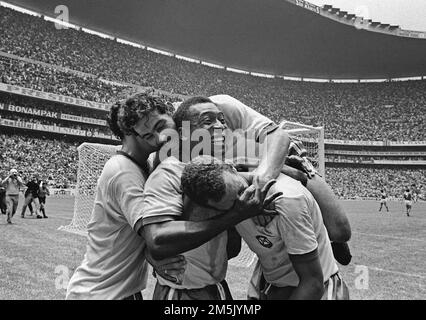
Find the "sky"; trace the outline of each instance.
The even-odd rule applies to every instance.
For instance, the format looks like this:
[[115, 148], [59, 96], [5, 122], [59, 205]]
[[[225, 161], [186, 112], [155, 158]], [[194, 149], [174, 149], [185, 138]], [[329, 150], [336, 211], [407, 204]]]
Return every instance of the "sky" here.
[[380, 22], [399, 25], [404, 29], [420, 31], [426, 31], [426, 0], [306, 0], [309, 2], [321, 6], [325, 4], [332, 5], [345, 11], [356, 14], [365, 18]]

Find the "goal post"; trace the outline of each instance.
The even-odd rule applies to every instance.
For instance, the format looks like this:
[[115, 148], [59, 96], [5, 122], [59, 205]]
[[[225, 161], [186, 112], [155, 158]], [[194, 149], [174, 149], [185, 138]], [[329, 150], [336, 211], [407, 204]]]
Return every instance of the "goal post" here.
[[324, 133], [324, 127], [315, 127], [298, 123], [296, 122], [284, 121], [279, 125], [283, 129], [288, 133], [290, 137], [301, 141], [308, 153], [307, 157], [314, 166], [321, 176], [325, 179], [325, 156]]
[[87, 235], [87, 226], [90, 221], [95, 199], [97, 184], [105, 164], [122, 146], [91, 143], [83, 143], [77, 148], [78, 152], [78, 158], [77, 181], [75, 192], [74, 209], [73, 219], [69, 225], [59, 227], [59, 230], [61, 230], [82, 235]]
[[[122, 146], [88, 143], [84, 143], [78, 147], [78, 162], [77, 183], [75, 193], [74, 214], [70, 224], [59, 228], [61, 230], [81, 235], [87, 235], [87, 226], [90, 221], [95, 199], [98, 179], [101, 174], [105, 164]], [[322, 127], [314, 127], [292, 122], [282, 122], [280, 125], [293, 139], [301, 140], [307, 152], [307, 157], [322, 176], [324, 177], [325, 173], [324, 160], [324, 131]], [[229, 261], [230, 265], [242, 267], [249, 267], [255, 260], [255, 256], [250, 250], [243, 240], [241, 253], [235, 258]]]

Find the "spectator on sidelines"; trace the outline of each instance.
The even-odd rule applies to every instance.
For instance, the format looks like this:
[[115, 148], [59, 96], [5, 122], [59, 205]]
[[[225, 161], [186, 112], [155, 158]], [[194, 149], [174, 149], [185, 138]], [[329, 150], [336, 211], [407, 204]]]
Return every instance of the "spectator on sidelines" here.
[[23, 185], [23, 182], [16, 169], [11, 169], [9, 176], [4, 179], [1, 184], [5, 186], [6, 191], [7, 211], [7, 223], [9, 224], [13, 223], [10, 221], [15, 214], [18, 206], [19, 200], [19, 193], [20, 189]]

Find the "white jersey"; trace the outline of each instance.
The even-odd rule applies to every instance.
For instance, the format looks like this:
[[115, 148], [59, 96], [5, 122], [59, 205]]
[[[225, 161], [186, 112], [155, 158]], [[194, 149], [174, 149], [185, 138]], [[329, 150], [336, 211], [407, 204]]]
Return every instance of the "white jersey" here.
[[[145, 188], [145, 197], [143, 213], [143, 226], [154, 223], [159, 223], [181, 219], [183, 215], [184, 209], [181, 187], [181, 177], [185, 164], [173, 157], [169, 157], [161, 163], [151, 175], [147, 181]], [[187, 262], [185, 270], [180, 284], [173, 283], [157, 275], [157, 278], [160, 284], [179, 289], [195, 289], [218, 283], [225, 279], [227, 268], [227, 232], [222, 232], [211, 240], [192, 250], [183, 253]], [[200, 217], [203, 221], [209, 217]]]
[[99, 179], [94, 207], [88, 227], [88, 243], [86, 252], [82, 263], [76, 270], [69, 283], [66, 299], [122, 299], [143, 290], [146, 286], [148, 268], [144, 252], [146, 245], [144, 239], [137, 234], [134, 228], [138, 220], [142, 218], [143, 206], [143, 191], [146, 178], [139, 167], [126, 157], [122, 155], [116, 155], [107, 162]]
[[269, 193], [278, 192], [283, 192], [283, 195], [275, 200], [275, 207], [279, 214], [265, 227], [258, 226], [250, 219], [244, 221], [236, 226], [237, 230], [253, 252], [257, 254], [265, 278], [268, 283], [279, 287], [298, 286], [299, 280], [288, 255], [302, 255], [316, 250], [317, 248], [325, 282], [339, 270], [335, 261], [327, 231], [324, 225], [320, 209], [312, 194], [297, 181], [285, 175], [280, 175]]

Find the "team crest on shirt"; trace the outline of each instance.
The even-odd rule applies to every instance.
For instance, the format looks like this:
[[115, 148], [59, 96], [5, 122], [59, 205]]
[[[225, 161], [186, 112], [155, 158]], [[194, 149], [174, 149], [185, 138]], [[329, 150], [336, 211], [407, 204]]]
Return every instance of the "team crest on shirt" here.
[[264, 236], [259, 236], [261, 235], [257, 236], [256, 237], [256, 238], [262, 246], [266, 247], [267, 248], [271, 248], [273, 244], [272, 243], [269, 239]]

